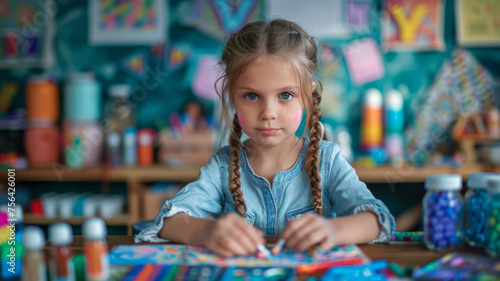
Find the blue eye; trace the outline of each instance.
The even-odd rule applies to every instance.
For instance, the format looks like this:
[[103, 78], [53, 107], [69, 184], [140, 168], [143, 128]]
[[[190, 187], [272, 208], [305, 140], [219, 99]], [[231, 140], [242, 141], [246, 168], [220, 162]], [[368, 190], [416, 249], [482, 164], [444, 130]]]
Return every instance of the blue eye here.
[[244, 96], [247, 100], [252, 100], [252, 101], [257, 99], [259, 97], [254, 93], [249, 93]]
[[280, 94], [280, 98], [282, 98], [284, 100], [289, 100], [293, 98], [293, 95], [292, 94], [288, 92], [285, 92]]

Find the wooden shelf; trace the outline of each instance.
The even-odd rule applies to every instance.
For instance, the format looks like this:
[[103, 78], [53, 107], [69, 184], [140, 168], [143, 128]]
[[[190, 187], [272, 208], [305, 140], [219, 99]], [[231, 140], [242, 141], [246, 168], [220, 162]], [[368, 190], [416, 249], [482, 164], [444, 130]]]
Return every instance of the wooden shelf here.
[[[26, 224], [49, 225], [53, 223], [60, 222], [66, 222], [71, 225], [81, 225], [87, 218], [62, 218], [58, 217], [54, 218], [47, 218], [41, 215], [26, 213], [24, 215], [24, 223]], [[123, 214], [107, 219], [103, 219], [106, 223], [106, 225], [113, 226], [127, 226], [129, 223], [129, 219], [127, 214]]]
[[[86, 168], [79, 170], [73, 170], [66, 167], [44, 168], [31, 168], [23, 170], [16, 170], [16, 181], [100, 181], [106, 179], [110, 181], [141, 182], [170, 181], [190, 182], [198, 179], [200, 166], [186, 169], [174, 169], [161, 165], [154, 165], [152, 166], [145, 166], [113, 168], [106, 171], [101, 167], [96, 167]], [[405, 182], [424, 182], [427, 175], [432, 174], [459, 174], [465, 179], [469, 173], [486, 172], [500, 172], [500, 167], [491, 167], [476, 165], [462, 167], [459, 169], [436, 167], [430, 167], [420, 168], [407, 165], [401, 168], [396, 168], [388, 166], [384, 166], [373, 168], [354, 167], [360, 179], [366, 183]], [[7, 173], [0, 173], [0, 179], [7, 178]]]

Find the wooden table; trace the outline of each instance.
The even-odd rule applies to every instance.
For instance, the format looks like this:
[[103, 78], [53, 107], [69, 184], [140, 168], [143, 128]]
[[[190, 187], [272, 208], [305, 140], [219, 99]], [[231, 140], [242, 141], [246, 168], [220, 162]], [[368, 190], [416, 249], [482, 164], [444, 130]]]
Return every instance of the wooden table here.
[[[393, 262], [403, 266], [413, 265], [414, 266], [421, 266], [438, 259], [450, 252], [440, 252], [428, 250], [426, 249], [424, 244], [420, 242], [392, 242], [385, 244], [379, 244], [359, 245], [359, 248], [363, 251], [365, 255], [373, 261], [378, 260], [385, 260], [389, 263]], [[134, 244], [132, 236], [107, 236], [107, 239], [110, 249], [118, 245], [129, 244]], [[473, 248], [466, 246], [458, 252], [466, 254], [471, 254], [483, 256], [487, 256], [483, 249]], [[84, 241], [82, 236], [74, 236], [74, 240], [72, 247], [75, 253], [81, 253], [83, 248]], [[277, 241], [277, 237], [267, 237], [267, 241], [272, 243]], [[154, 243], [143, 243], [146, 244], [156, 244]]]

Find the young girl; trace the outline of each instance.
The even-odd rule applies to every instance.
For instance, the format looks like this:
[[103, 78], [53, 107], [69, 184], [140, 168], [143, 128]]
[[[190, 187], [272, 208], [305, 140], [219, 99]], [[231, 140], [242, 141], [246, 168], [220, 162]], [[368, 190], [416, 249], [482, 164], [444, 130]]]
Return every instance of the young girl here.
[[[225, 67], [225, 71], [217, 82], [222, 82], [219, 93], [223, 107], [223, 116], [227, 124], [232, 124], [230, 144], [218, 151], [200, 171], [200, 176], [196, 181], [187, 185], [171, 200], [166, 201], [155, 221], [155, 225], [144, 230], [136, 236], [136, 241], [169, 241], [204, 246], [223, 256], [245, 255], [255, 253], [259, 244], [265, 244], [264, 236], [279, 236], [286, 240], [286, 247], [301, 251], [318, 244], [326, 250], [340, 244], [353, 244], [388, 241], [395, 228], [394, 219], [384, 204], [373, 196], [364, 183], [359, 180], [354, 170], [341, 156], [338, 146], [325, 140], [319, 104], [321, 99], [319, 84], [314, 81], [314, 74], [317, 69], [317, 49], [313, 38], [297, 25], [285, 20], [274, 20], [270, 22], [256, 22], [248, 24], [229, 38], [222, 55], [222, 63]], [[301, 122], [304, 108], [306, 112], [306, 128], [308, 136], [297, 137], [296, 133]], [[249, 137], [242, 143], [242, 131]], [[230, 111], [237, 113], [230, 117]]]

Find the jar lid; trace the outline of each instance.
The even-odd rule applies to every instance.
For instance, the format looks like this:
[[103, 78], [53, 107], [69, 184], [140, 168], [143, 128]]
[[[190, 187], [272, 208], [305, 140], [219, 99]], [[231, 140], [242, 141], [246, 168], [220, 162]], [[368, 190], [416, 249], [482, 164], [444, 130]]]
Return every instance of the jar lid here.
[[478, 189], [476, 188], [486, 189], [488, 186], [488, 180], [492, 177], [498, 177], [498, 175], [493, 173], [473, 173], [468, 175], [467, 180], [467, 187], [470, 189]]
[[460, 190], [462, 186], [462, 178], [460, 175], [452, 174], [433, 174], [427, 176], [425, 182], [425, 188], [429, 190], [429, 189], [434, 190]]
[[84, 222], [82, 226], [82, 232], [84, 237], [88, 240], [99, 239], [104, 239], [107, 234], [106, 224], [105, 223], [102, 219], [98, 218], [92, 218], [85, 221]]
[[487, 183], [488, 192], [491, 194], [500, 193], [500, 175], [496, 175], [488, 178]]
[[71, 226], [67, 223], [62, 222], [58, 222], [51, 225], [50, 225], [48, 230], [49, 234], [49, 238], [52, 244], [55, 245], [68, 245], [72, 243], [73, 239], [73, 234]]
[[37, 226], [27, 226], [25, 229], [23, 237], [23, 245], [27, 251], [39, 251], [43, 249], [44, 248], [45, 240], [44, 234], [42, 230]]

